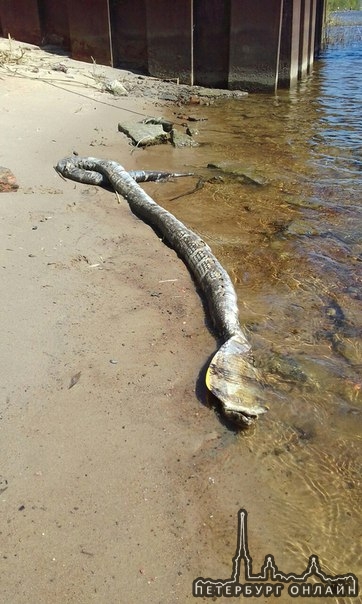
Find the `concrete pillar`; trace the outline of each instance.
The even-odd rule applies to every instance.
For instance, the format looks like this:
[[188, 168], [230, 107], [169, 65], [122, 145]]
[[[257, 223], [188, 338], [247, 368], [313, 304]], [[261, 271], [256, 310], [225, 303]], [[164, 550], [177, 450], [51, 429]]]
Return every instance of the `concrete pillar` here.
[[151, 75], [161, 78], [179, 78], [181, 83], [191, 84], [193, 78], [192, 42], [193, 34], [192, 30], [193, 14], [193, 0], [186, 0], [174, 2], [167, 0], [146, 0], [147, 41], [148, 53], [148, 70]]
[[246, 88], [250, 90], [273, 90], [277, 76], [278, 43], [280, 18], [281, 0], [242, 0], [231, 0], [230, 31], [230, 50], [228, 84], [231, 89]]

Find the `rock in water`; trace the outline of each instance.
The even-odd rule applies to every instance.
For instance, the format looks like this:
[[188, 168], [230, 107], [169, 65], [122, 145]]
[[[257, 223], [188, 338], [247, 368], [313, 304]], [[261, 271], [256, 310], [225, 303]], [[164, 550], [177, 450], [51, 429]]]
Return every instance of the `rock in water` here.
[[263, 176], [257, 173], [257, 171], [251, 166], [233, 162], [225, 161], [214, 163], [209, 163], [207, 166], [208, 168], [216, 170], [225, 175], [235, 179], [244, 184], [254, 185], [259, 186], [264, 186], [268, 183], [267, 179]]

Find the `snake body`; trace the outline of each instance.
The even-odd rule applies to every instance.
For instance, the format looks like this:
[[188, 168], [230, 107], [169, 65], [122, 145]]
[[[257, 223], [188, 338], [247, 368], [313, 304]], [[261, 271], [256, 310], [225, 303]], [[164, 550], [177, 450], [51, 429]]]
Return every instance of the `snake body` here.
[[58, 162], [56, 169], [62, 176], [83, 183], [111, 187], [126, 199], [135, 214], [156, 229], [184, 261], [205, 296], [215, 328], [225, 342], [212, 358], [206, 373], [206, 384], [209, 389], [221, 402], [223, 411], [228, 417], [246, 424], [252, 423], [255, 418], [267, 410], [262, 403], [263, 391], [259, 374], [253, 363], [250, 344], [240, 325], [236, 292], [228, 274], [213, 254], [210, 248], [198, 235], [188, 228], [172, 214], [157, 204], [137, 183], [152, 180], [162, 180], [171, 176], [185, 176], [167, 172], [128, 172], [117, 162], [92, 158], [81, 158], [77, 156], [63, 159]]

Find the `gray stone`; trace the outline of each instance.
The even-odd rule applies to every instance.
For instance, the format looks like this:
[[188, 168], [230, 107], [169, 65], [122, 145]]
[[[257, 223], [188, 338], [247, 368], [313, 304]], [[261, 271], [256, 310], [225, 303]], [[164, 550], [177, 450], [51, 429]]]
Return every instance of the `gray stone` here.
[[167, 142], [168, 136], [161, 124], [148, 124], [136, 122], [123, 122], [118, 124], [118, 130], [131, 138], [135, 145], [140, 146], [145, 146], [158, 144]]
[[171, 141], [174, 147], [178, 148], [193, 147], [199, 146], [199, 143], [196, 141], [190, 136], [173, 128], [171, 132]]
[[245, 98], [248, 96], [248, 92], [237, 90], [230, 90], [211, 88], [207, 88], [196, 86], [192, 87], [192, 94], [201, 96], [207, 98], [211, 99], [222, 98], [232, 98], [234, 99]]
[[144, 120], [143, 119], [143, 123], [148, 124], [157, 124], [162, 126], [164, 131], [167, 132], [171, 132], [171, 131], [173, 127], [173, 123], [170, 121], [162, 117], [151, 117], [153, 118], [148, 118]]
[[161, 92], [157, 94], [158, 98], [161, 100], [172, 102], [177, 102], [178, 100], [178, 96], [177, 94], [173, 94], [169, 92]]
[[318, 230], [306, 221], [302, 220], [295, 220], [290, 223], [287, 228], [283, 233], [290, 236], [300, 235], [311, 236], [319, 234]]
[[288, 198], [286, 197], [282, 200], [291, 205], [293, 205], [299, 207], [306, 208], [314, 210], [318, 210], [324, 207], [324, 204], [319, 201], [316, 199], [312, 199], [296, 197], [292, 197]]

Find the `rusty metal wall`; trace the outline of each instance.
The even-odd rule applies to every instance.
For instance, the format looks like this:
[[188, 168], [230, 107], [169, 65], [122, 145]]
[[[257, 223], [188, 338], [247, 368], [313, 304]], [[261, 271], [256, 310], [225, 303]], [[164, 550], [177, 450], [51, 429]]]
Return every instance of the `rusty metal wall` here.
[[0, 18], [2, 29], [2, 33], [5, 38], [9, 35], [14, 39], [36, 45], [40, 45], [42, 40], [41, 29], [37, 0], [4, 0], [0, 0]]
[[300, 19], [301, 27], [300, 49], [299, 54], [299, 77], [304, 78], [308, 72], [309, 62], [309, 58], [310, 32], [309, 28], [311, 7], [311, 0], [302, 0], [301, 21]]
[[192, 0], [188, 0], [173, 2], [169, 0], [146, 0], [147, 39], [148, 53], [148, 69], [150, 74], [162, 78], [179, 78], [182, 83], [191, 83], [192, 77], [192, 4]]
[[324, 0], [284, 0], [284, 5], [282, 39], [279, 72], [279, 87], [290, 87], [296, 84], [299, 79], [311, 72], [316, 57], [320, 49], [324, 16], [325, 5]]
[[283, 8], [283, 21], [282, 25], [283, 31], [283, 35], [281, 39], [280, 53], [279, 64], [278, 83], [283, 87], [288, 85], [291, 77], [291, 64], [292, 44], [293, 46], [292, 37], [293, 33], [292, 29], [294, 8], [295, 1], [292, 3], [284, 3]]
[[146, 72], [148, 67], [147, 38], [146, 13], [146, 4], [145, 0], [110, 0], [110, 14], [113, 61], [114, 66]]
[[70, 41], [72, 58], [88, 62], [94, 61], [100, 64], [108, 65], [112, 65], [112, 56], [110, 36], [109, 11], [108, 0], [67, 0], [67, 7], [69, 22]]
[[56, 0], [0, 0], [0, 31], [4, 37], [9, 34], [16, 39], [40, 45], [46, 43], [58, 44], [71, 51], [72, 58], [102, 64], [119, 66], [142, 71], [161, 78], [179, 78], [180, 82], [254, 90], [271, 90], [276, 87], [288, 87], [310, 72], [316, 51], [320, 48], [325, 6], [325, 0], [225, 0], [156, 0], [67, 0], [63, 3]]
[[301, 0], [284, 0], [283, 11], [283, 19], [281, 45], [278, 80], [278, 87], [285, 88], [292, 86], [297, 82], [299, 70], [299, 59], [300, 37], [301, 27], [300, 23], [301, 13]]
[[70, 50], [70, 40], [69, 25], [67, 5], [59, 0], [38, 0], [40, 20], [42, 33], [42, 44], [50, 44], [58, 46], [66, 50]]
[[230, 41], [230, 58], [228, 83], [230, 88], [246, 88], [250, 90], [272, 90], [275, 84], [277, 64], [278, 41], [281, 0], [242, 0], [231, 0]]
[[227, 87], [228, 82], [229, 62], [229, 43], [230, 21], [230, 0], [225, 0], [221, 3], [220, 0], [194, 0], [194, 83], [205, 86], [214, 86]]
[[317, 0], [316, 11], [316, 16], [315, 37], [314, 52], [314, 56], [317, 57], [320, 52], [322, 46], [323, 30], [324, 25], [325, 21], [326, 5], [326, 0]]
[[302, 0], [294, 0], [293, 5], [293, 15], [291, 35], [291, 41], [292, 45], [290, 54], [291, 84], [295, 84], [297, 81], [300, 73], [299, 66], [299, 53], [302, 28], [301, 24], [302, 10]]

